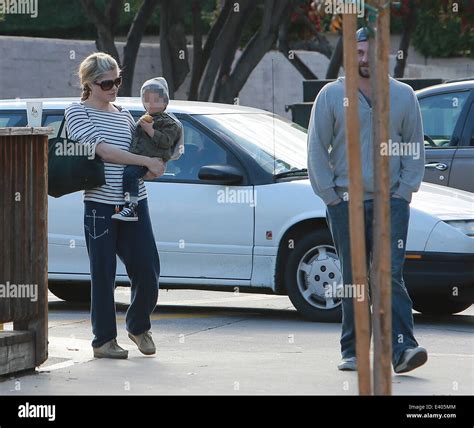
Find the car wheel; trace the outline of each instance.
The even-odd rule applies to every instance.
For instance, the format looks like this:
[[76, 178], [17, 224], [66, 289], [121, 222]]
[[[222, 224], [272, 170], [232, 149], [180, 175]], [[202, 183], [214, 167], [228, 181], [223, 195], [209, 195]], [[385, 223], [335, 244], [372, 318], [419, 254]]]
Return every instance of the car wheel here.
[[428, 295], [423, 296], [413, 296], [413, 308], [417, 311], [427, 315], [449, 315], [461, 312], [465, 310], [470, 307], [472, 303], [463, 301], [456, 301], [450, 300], [444, 296], [432, 296], [434, 295], [426, 296]]
[[77, 283], [73, 284], [69, 283], [50, 283], [48, 287], [51, 292], [57, 297], [68, 302], [75, 303], [89, 303], [91, 299], [90, 287], [90, 283]]
[[300, 314], [310, 321], [323, 322], [341, 322], [341, 298], [332, 297], [327, 291], [335, 285], [342, 286], [342, 277], [339, 260], [330, 234], [328, 230], [315, 230], [304, 235], [295, 241], [295, 247], [291, 251], [287, 259], [284, 277], [287, 293], [291, 301]]

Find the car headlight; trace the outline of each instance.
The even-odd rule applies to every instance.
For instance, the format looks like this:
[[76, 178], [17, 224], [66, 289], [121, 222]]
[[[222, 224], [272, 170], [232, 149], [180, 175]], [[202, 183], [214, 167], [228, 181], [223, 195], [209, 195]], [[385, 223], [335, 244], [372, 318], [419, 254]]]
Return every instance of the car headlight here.
[[474, 220], [451, 220], [447, 221], [444, 221], [448, 224], [453, 227], [454, 227], [470, 237], [474, 237]]

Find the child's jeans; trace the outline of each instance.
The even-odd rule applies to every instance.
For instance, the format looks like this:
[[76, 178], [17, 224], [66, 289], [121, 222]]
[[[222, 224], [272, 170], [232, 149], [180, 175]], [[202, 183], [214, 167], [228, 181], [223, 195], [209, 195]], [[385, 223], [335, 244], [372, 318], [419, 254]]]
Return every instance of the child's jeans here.
[[123, 191], [126, 196], [125, 199], [128, 203], [130, 197], [138, 197], [139, 187], [139, 179], [146, 175], [148, 168], [144, 166], [132, 165], [127, 165], [124, 170], [123, 177]]

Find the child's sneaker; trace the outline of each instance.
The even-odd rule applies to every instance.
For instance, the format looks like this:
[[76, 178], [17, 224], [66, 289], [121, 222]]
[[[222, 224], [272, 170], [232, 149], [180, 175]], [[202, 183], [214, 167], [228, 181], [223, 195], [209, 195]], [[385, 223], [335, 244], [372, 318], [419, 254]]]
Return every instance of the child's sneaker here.
[[112, 219], [114, 219], [124, 221], [138, 221], [138, 216], [136, 210], [136, 204], [130, 204], [125, 206], [124, 207], [120, 212], [119, 212], [113, 215], [112, 214]]

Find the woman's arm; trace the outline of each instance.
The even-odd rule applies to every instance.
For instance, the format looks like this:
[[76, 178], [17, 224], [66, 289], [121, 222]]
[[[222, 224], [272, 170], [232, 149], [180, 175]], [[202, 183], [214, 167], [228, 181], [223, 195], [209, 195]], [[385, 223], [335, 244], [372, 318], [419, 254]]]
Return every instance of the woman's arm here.
[[139, 165], [146, 166], [152, 174], [158, 177], [164, 173], [164, 167], [161, 159], [132, 154], [127, 151], [118, 149], [107, 143], [97, 130], [90, 120], [83, 106], [74, 102], [66, 108], [65, 113], [67, 131], [70, 138], [90, 147], [91, 152], [95, 153], [107, 162], [120, 164]]
[[111, 163], [130, 165], [135, 165], [144, 166], [148, 168], [152, 174], [159, 176], [163, 175], [165, 167], [163, 161], [159, 158], [153, 158], [134, 154], [124, 150], [115, 148], [110, 144], [103, 142], [99, 142], [95, 148], [95, 153], [102, 158], [103, 161]]

